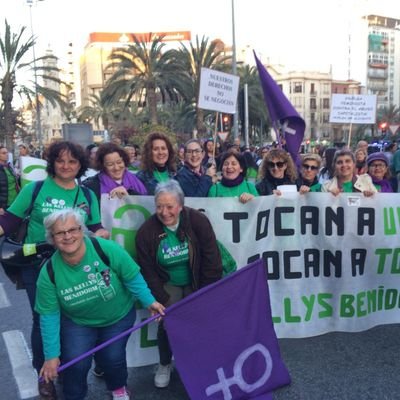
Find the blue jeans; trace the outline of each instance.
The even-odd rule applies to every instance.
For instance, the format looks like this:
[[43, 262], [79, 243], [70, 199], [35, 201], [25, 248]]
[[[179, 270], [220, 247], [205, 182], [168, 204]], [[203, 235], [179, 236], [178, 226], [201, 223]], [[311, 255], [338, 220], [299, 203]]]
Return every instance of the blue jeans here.
[[38, 373], [43, 365], [44, 361], [43, 348], [40, 329], [40, 321], [39, 314], [34, 311], [34, 307], [36, 298], [36, 284], [39, 274], [40, 270], [37, 265], [32, 265], [21, 268], [21, 278], [26, 290], [31, 308], [32, 314], [32, 320], [33, 320], [31, 333], [32, 363], [33, 367], [35, 368]]
[[[63, 363], [66, 363], [95, 347], [96, 345], [101, 344], [132, 327], [136, 318], [136, 312], [133, 306], [126, 316], [114, 324], [106, 327], [91, 327], [79, 325], [63, 315], [61, 319], [61, 354]], [[119, 340], [114, 342], [96, 353], [96, 363], [104, 372], [104, 377], [106, 384], [108, 390], [112, 391], [121, 387], [126, 386], [127, 380], [126, 347], [129, 335], [127, 335]], [[87, 393], [87, 375], [91, 367], [92, 357], [90, 356], [69, 367], [63, 371], [63, 391], [65, 400], [83, 400]]]

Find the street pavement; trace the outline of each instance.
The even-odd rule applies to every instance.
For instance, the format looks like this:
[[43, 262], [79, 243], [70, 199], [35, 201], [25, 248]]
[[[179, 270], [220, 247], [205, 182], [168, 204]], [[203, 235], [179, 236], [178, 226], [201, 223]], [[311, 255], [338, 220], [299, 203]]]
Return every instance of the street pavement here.
[[[275, 391], [273, 400], [400, 400], [400, 380], [398, 376], [400, 369], [400, 325], [379, 326], [364, 332], [356, 333], [332, 333], [305, 339], [279, 339], [281, 353], [292, 379], [291, 385]], [[30, 400], [37, 399], [34, 393], [36, 389], [36, 378], [30, 366], [29, 353], [30, 311], [24, 291], [17, 291], [4, 275], [0, 267], [0, 400]], [[173, 371], [170, 387], [163, 389], [156, 389], [153, 384], [154, 366], [135, 368], [129, 368], [128, 386], [135, 400], [189, 400], [177, 371]], [[111, 399], [103, 381], [90, 374], [89, 379], [89, 393], [86, 400]]]

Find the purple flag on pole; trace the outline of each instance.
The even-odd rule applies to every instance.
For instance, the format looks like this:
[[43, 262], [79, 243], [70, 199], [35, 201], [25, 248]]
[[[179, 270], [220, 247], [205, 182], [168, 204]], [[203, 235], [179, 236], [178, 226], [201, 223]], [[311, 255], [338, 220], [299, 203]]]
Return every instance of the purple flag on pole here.
[[282, 129], [286, 142], [286, 146], [294, 161], [297, 162], [299, 149], [304, 137], [305, 127], [305, 122], [300, 116], [283, 92], [254, 53], [255, 59], [264, 95], [264, 99], [266, 104], [271, 121], [277, 130]]
[[262, 260], [258, 260], [220, 281], [206, 287], [168, 308], [164, 320], [177, 368], [191, 400], [270, 399], [272, 390], [290, 383], [290, 376], [280, 356], [279, 347], [272, 321], [265, 265]]

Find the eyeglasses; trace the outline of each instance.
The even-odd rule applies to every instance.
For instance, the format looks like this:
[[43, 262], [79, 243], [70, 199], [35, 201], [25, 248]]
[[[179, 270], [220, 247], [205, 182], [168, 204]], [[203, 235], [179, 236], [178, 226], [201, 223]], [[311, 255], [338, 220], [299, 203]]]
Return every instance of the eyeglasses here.
[[303, 164], [302, 167], [307, 170], [311, 170], [314, 171], [318, 170], [318, 167], [316, 166], [311, 165], [307, 164]]
[[186, 150], [186, 154], [199, 154], [203, 152], [203, 150], [198, 148], [199, 149], [194, 149], [192, 150], [188, 149]]
[[272, 169], [275, 168], [282, 169], [286, 164], [286, 162], [279, 161], [275, 163], [270, 161], [268, 162], [267, 163], [268, 168]]
[[60, 231], [53, 233], [53, 236], [59, 238], [64, 237], [68, 234], [73, 236], [77, 234], [81, 231], [82, 227], [80, 226], [76, 227], [74, 227], [69, 229], [69, 230]]
[[382, 163], [375, 164], [373, 163], [369, 165], [369, 167], [374, 168], [386, 168], [386, 164]]

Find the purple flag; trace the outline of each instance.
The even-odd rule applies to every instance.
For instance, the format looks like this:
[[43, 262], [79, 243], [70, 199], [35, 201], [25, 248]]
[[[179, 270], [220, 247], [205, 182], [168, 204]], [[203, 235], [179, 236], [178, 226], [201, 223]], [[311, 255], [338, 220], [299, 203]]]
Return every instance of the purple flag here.
[[177, 368], [191, 400], [270, 399], [272, 390], [290, 383], [290, 376], [280, 356], [279, 347], [272, 321], [265, 266], [262, 260], [258, 260], [222, 280], [204, 288], [168, 308], [164, 320]]
[[294, 161], [297, 162], [299, 158], [298, 154], [300, 146], [304, 138], [305, 126], [305, 122], [300, 116], [283, 92], [254, 53], [255, 59], [264, 95], [265, 101], [271, 121], [278, 132], [280, 127], [281, 128], [286, 141], [286, 146]]

